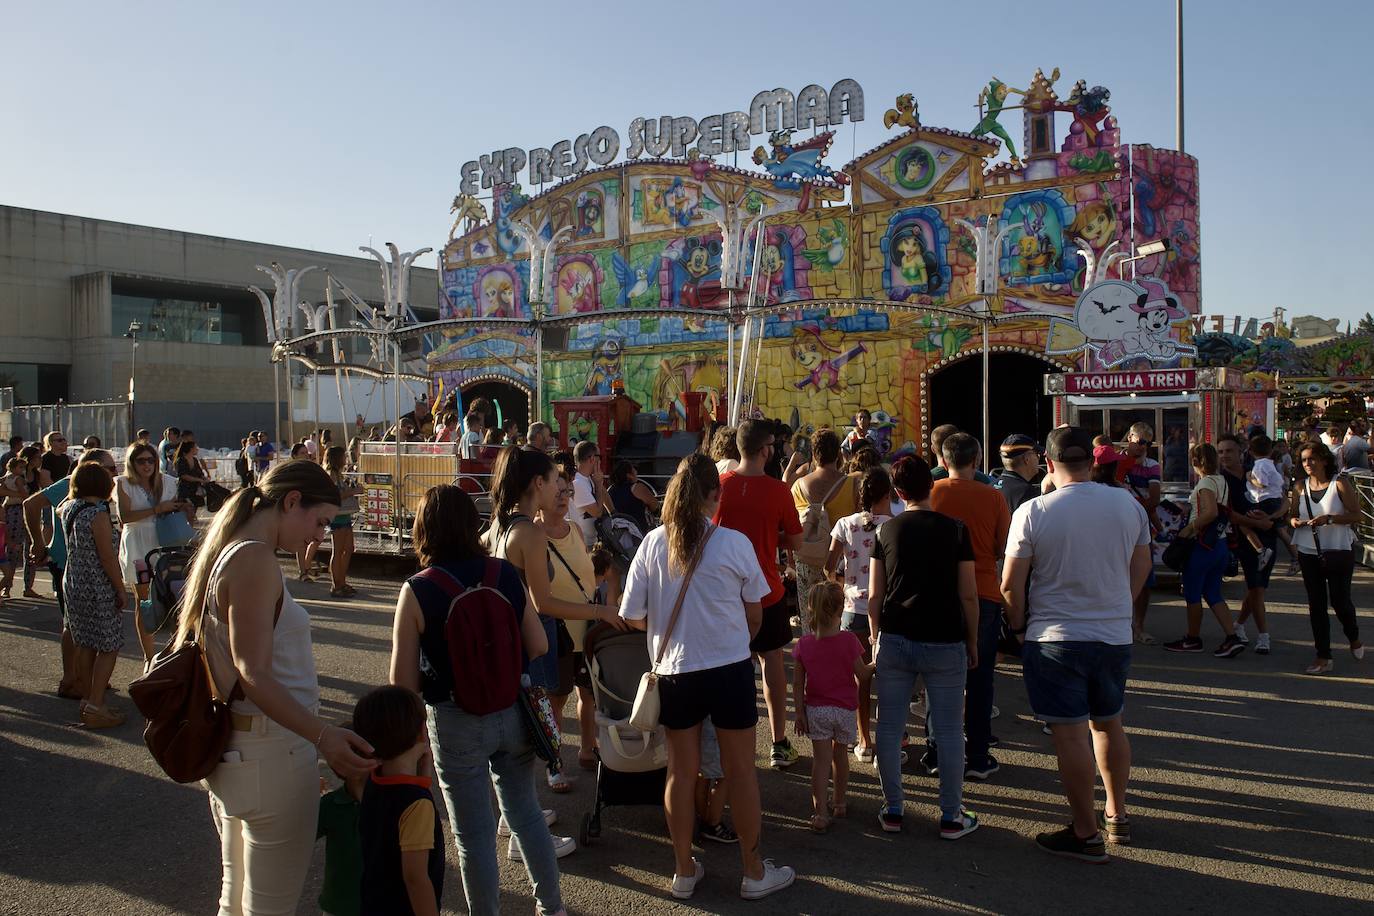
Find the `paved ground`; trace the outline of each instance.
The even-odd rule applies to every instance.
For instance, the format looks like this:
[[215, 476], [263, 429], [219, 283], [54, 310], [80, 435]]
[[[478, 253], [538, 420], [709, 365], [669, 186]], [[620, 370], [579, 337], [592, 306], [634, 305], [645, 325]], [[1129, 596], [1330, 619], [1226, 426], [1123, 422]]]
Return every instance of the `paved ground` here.
[[[601, 842], [562, 861], [568, 909], [577, 913], [707, 912], [832, 913], [861, 908], [868, 912], [1059, 913], [1105, 904], [1114, 912], [1374, 913], [1374, 710], [1374, 657], [1358, 667], [1341, 648], [1334, 677], [1312, 678], [1300, 673], [1313, 655], [1300, 582], [1278, 578], [1270, 607], [1276, 649], [1267, 659], [1248, 652], [1229, 662], [1138, 646], [1126, 717], [1136, 756], [1131, 786], [1135, 847], [1115, 849], [1107, 869], [1054, 859], [1034, 849], [1030, 835], [1066, 820], [1047, 737], [1031, 724], [1018, 669], [1003, 667], [997, 677], [1002, 771], [988, 783], [967, 786], [967, 804], [983, 816], [983, 829], [958, 843], [941, 842], [934, 828], [934, 779], [908, 774], [908, 832], [893, 838], [876, 828], [877, 776], [867, 765], [854, 767], [850, 818], [822, 837], [804, 829], [809, 805], [809, 757], [785, 773], [759, 770], [765, 809], [764, 853], [798, 868], [801, 878], [791, 891], [755, 904], [738, 899], [739, 861], [731, 847], [704, 850], [709, 875], [691, 904], [677, 905], [663, 890], [672, 865], [661, 811], [654, 807], [609, 809]], [[56, 697], [55, 604], [14, 600], [0, 615], [0, 915], [211, 913], [218, 889], [218, 845], [201, 789], [174, 785], [156, 769], [133, 724], [97, 733], [76, 726], [76, 704]], [[360, 596], [347, 604], [331, 602], [323, 585], [292, 586], [314, 616], [317, 664], [327, 715], [342, 714], [365, 688], [385, 679], [392, 603], [402, 566], [361, 561]], [[593, 781], [583, 774], [573, 794], [545, 800], [559, 812], [561, 832], [571, 833], [592, 799]], [[1157, 635], [1178, 636], [1183, 611], [1177, 598], [1158, 591], [1149, 628]], [[504, 866], [505, 912], [530, 912], [533, 907], [523, 872]], [[444, 912], [463, 912], [456, 857], [450, 844]], [[1374, 633], [1372, 576], [1362, 571], [1355, 590], [1367, 630]], [[299, 912], [312, 914], [322, 865], [320, 849]], [[137, 674], [132, 637], [114, 678], [122, 686]]]

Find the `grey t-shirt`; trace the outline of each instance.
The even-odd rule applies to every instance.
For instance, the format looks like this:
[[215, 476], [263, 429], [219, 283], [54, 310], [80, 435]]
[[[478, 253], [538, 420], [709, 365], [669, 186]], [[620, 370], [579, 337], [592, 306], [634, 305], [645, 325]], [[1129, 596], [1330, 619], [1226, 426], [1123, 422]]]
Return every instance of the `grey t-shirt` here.
[[1033, 560], [1028, 591], [1032, 596], [1026, 639], [1030, 641], [1084, 641], [1120, 645], [1131, 644], [1133, 597], [1130, 586], [1130, 563], [1135, 547], [1150, 544], [1150, 528], [1143, 506], [1125, 490], [1084, 481], [1063, 487], [1023, 504], [1013, 513], [1005, 557]]
[[1353, 435], [1347, 439], [1342, 449], [1341, 462], [1342, 468], [1358, 468], [1368, 470], [1370, 466], [1369, 455], [1369, 443], [1364, 437]]

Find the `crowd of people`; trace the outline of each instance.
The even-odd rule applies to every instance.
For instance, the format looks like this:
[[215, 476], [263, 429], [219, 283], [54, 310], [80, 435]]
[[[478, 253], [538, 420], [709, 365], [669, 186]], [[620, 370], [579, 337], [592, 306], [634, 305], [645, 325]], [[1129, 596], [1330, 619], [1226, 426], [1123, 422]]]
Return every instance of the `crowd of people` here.
[[[692, 846], [705, 841], [739, 845], [741, 897], [757, 900], [791, 886], [796, 871], [761, 854], [762, 810], [754, 752], [761, 679], [771, 767], [785, 770], [801, 758], [794, 737], [811, 742], [812, 831], [823, 834], [848, 815], [850, 763], [875, 766], [881, 787], [880, 830], [900, 834], [908, 821], [902, 772], [924, 727], [920, 768], [938, 779], [938, 836], [956, 841], [978, 830], [981, 818], [964, 804], [964, 783], [997, 775], [995, 672], [998, 661], [1018, 660], [1031, 710], [1053, 740], [1069, 823], [1034, 838], [1045, 852], [1095, 863], [1132, 838], [1127, 798], [1131, 751], [1122, 721], [1133, 645], [1155, 643], [1145, 629], [1164, 502], [1152, 428], [1136, 423], [1119, 444], [1072, 426], [1003, 440], [996, 474], [983, 474], [983, 443], [949, 425], [931, 431], [930, 456], [882, 460], [862, 411], [847, 434], [825, 427], [805, 436], [763, 418], [716, 430], [678, 466], [661, 498], [624, 462], [606, 476], [594, 441], [554, 454], [547, 424], [484, 433], [481, 415], [416, 408], [392, 432], [497, 449], [488, 520], [459, 486], [431, 487], [416, 509], [412, 538], [419, 570], [399, 588], [387, 685], [360, 698], [349, 722], [321, 718], [308, 612], [292, 597], [276, 553], [296, 555], [302, 580], [313, 574], [314, 549], [332, 532], [331, 596], [346, 598], [357, 441], [338, 447], [325, 429], [294, 443], [287, 460], [256, 430], [242, 441], [239, 488], [208, 518], [177, 610], [174, 645], [193, 638], [204, 647], [216, 693], [229, 703], [232, 729], [227, 751], [206, 782], [224, 860], [220, 913], [294, 913], [318, 835], [329, 837], [322, 907], [329, 913], [438, 913], [444, 849], [430, 775], [447, 809], [470, 911], [499, 912], [498, 837], [526, 870], [540, 914], [563, 913], [557, 860], [577, 850], [576, 840], [551, 833], [557, 815], [540, 805], [539, 786], [566, 793], [576, 777], [541, 762], [520, 706], [526, 689], [542, 689], [558, 719], [571, 700], [579, 730], [578, 766], [595, 771], [599, 757], [588, 647], [593, 631], [645, 631], [666, 747], [665, 817], [673, 854], [672, 897], [690, 899], [706, 873]], [[35, 597], [35, 571], [48, 567], [63, 619], [60, 694], [78, 700], [87, 727], [117, 727], [126, 717], [106, 696], [124, 639], [123, 609], [148, 594], [136, 560], [158, 544], [156, 518], [200, 509], [210, 480], [189, 430], [168, 429], [158, 445], [142, 430], [119, 467], [111, 454], [89, 439], [73, 467], [60, 432], [37, 446], [11, 440], [0, 489], [5, 499], [4, 597], [22, 565], [24, 596]], [[1256, 653], [1271, 652], [1264, 598], [1280, 545], [1292, 555], [1307, 591], [1316, 656], [1308, 674], [1333, 671], [1329, 610], [1333, 608], [1355, 659], [1364, 657], [1350, 590], [1358, 500], [1345, 468], [1368, 467], [1367, 435], [1358, 421], [1343, 432], [1338, 453], [1314, 435], [1286, 451], [1263, 433], [1192, 445], [1186, 453], [1195, 480], [1179, 541], [1187, 634], [1163, 649], [1199, 653], [1205, 609], [1223, 632], [1214, 656], [1234, 660], [1247, 646], [1253, 620]], [[643, 537], [622, 575], [601, 542], [608, 518], [629, 519]], [[1238, 617], [1221, 594], [1233, 551], [1246, 586]], [[314, 763], [325, 759], [343, 784], [321, 798]], [[134, 614], [144, 660], [153, 659], [153, 637]], [[1099, 772], [1107, 804], [1093, 803]]]

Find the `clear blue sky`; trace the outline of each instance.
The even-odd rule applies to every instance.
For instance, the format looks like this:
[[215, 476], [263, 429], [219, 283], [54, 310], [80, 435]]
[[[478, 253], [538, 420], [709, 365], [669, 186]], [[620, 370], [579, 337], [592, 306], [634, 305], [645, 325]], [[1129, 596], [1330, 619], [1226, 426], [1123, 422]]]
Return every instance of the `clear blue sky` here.
[[[923, 123], [969, 130], [979, 89], [992, 75], [1023, 87], [1036, 67], [1061, 67], [1065, 91], [1078, 78], [1109, 87], [1125, 141], [1174, 147], [1173, 1], [1137, 0], [1132, 14], [1076, 0], [965, 3], [745, 3], [702, 0], [675, 4], [247, 2], [217, 4], [135, 2], [7, 3], [5, 13], [7, 91], [0, 96], [0, 203], [342, 253], [391, 239], [409, 250], [444, 242], [461, 163], [493, 148], [548, 146], [605, 123], [622, 134], [634, 116], [705, 115], [744, 108], [756, 90], [856, 78], [865, 89], [869, 120], [842, 128], [831, 158], [837, 166], [885, 137], [881, 113], [902, 90], [918, 95]], [[1258, 316], [1281, 304], [1293, 313], [1352, 318], [1374, 308], [1363, 272], [1374, 254], [1374, 192], [1365, 167], [1374, 139], [1366, 62], [1374, 17], [1368, 2], [1189, 2], [1186, 9], [1187, 150], [1201, 159], [1203, 311]]]

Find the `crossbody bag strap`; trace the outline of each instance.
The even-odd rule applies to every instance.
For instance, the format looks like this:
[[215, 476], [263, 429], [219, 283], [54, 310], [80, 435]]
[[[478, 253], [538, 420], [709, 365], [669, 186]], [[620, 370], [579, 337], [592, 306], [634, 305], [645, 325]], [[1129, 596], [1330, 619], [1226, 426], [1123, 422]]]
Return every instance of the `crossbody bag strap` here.
[[682, 608], [689, 584], [704, 552], [705, 546], [718, 526], [708, 523], [707, 528], [693, 555], [686, 571], [666, 630], [663, 635], [653, 666], [655, 670], [665, 655], [669, 639], [674, 630]]
[[[1316, 518], [1310, 495], [1310, 480], [1304, 483], [1304, 499], [1306, 503], [1309, 514], [1309, 525], [1314, 541], [1315, 548], [1319, 558], [1322, 553], [1319, 536], [1317, 532], [1317, 526], [1310, 524]], [[1327, 485], [1330, 486], [1334, 485], [1334, 480]]]
[[586, 601], [592, 604], [592, 600], [588, 595], [579, 577], [558, 549], [553, 538], [549, 537], [547, 541], [548, 548], [552, 551], [554, 555], [573, 578], [576, 585]]

